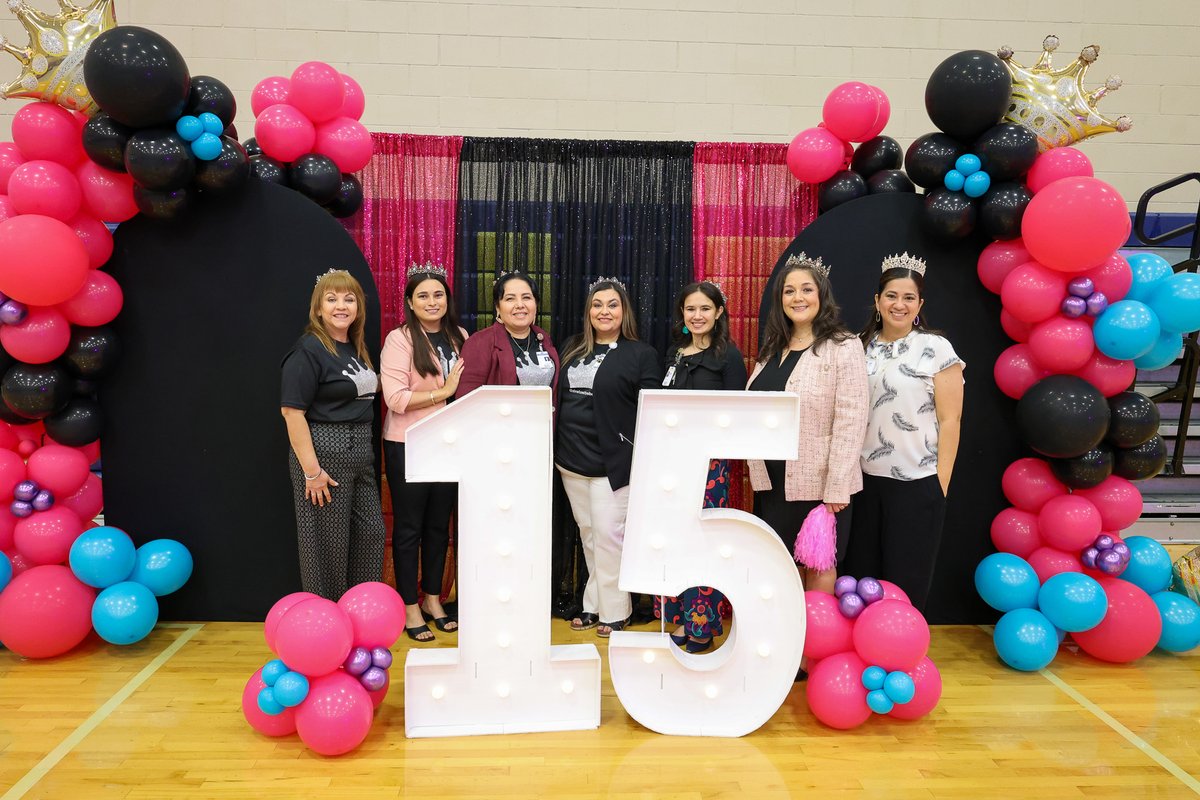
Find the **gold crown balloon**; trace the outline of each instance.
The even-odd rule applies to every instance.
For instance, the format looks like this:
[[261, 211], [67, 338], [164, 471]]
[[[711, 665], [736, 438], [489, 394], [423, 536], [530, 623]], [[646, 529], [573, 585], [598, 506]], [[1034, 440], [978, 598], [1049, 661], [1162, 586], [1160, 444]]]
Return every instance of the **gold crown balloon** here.
[[25, 97], [52, 102], [74, 111], [91, 112], [95, 104], [84, 81], [83, 62], [89, 46], [100, 34], [116, 26], [114, 0], [95, 0], [85, 5], [77, 5], [67, 0], [58, 0], [59, 13], [50, 15], [29, 6], [21, 0], [7, 0], [8, 7], [28, 33], [29, 43], [25, 48], [16, 46], [0, 35], [0, 48], [16, 57], [22, 66], [21, 74], [14, 80], [0, 87], [0, 94], [7, 98]]
[[1003, 120], [1028, 128], [1037, 136], [1040, 153], [1056, 147], [1068, 146], [1097, 135], [1115, 131], [1124, 132], [1132, 128], [1132, 119], [1123, 115], [1114, 119], [1105, 118], [1095, 107], [1099, 100], [1122, 85], [1121, 77], [1115, 75], [1108, 77], [1103, 86], [1089, 93], [1083, 87], [1083, 79], [1091, 64], [1097, 60], [1100, 50], [1098, 45], [1087, 45], [1073, 62], [1063, 69], [1052, 69], [1052, 54], [1059, 46], [1058, 36], [1050, 35], [1043, 40], [1043, 52], [1034, 66], [1026, 68], [1013, 60], [1014, 50], [1006, 45], [996, 53], [1010, 71], [1012, 86], [1010, 107]]

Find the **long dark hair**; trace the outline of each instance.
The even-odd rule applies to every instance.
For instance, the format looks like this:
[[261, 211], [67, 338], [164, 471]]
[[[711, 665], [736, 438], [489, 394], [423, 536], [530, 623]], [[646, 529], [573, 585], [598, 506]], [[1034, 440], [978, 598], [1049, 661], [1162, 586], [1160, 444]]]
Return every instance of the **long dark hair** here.
[[439, 373], [441, 368], [432, 346], [412, 306], [414, 293], [418, 285], [427, 280], [437, 280], [446, 292], [446, 311], [440, 321], [440, 329], [456, 352], [460, 351], [464, 341], [452, 293], [445, 276], [437, 272], [421, 271], [409, 272], [404, 292], [407, 310], [403, 326], [407, 331], [413, 343], [413, 366], [421, 376], [430, 376]]
[[758, 359], [762, 361], [777, 356], [787, 350], [792, 330], [792, 323], [783, 308], [782, 297], [787, 278], [792, 272], [803, 271], [809, 274], [817, 287], [819, 308], [812, 325], [814, 339], [812, 347], [815, 354], [826, 341], [840, 342], [855, 336], [841, 321], [840, 307], [834, 299], [830, 281], [826, 273], [805, 257], [798, 259], [791, 257], [783, 270], [773, 278], [771, 296], [772, 302], [767, 315], [766, 327]]
[[637, 326], [631, 301], [624, 285], [618, 281], [602, 279], [591, 286], [584, 304], [582, 333], [571, 340], [560, 358], [564, 365], [577, 356], [589, 357], [595, 349], [595, 333], [590, 321], [590, 309], [594, 297], [599, 291], [612, 290], [618, 294], [622, 309], [622, 321], [619, 334], [621, 338], [634, 341], [638, 340]]
[[699, 292], [709, 299], [720, 314], [715, 320], [710, 338], [710, 348], [719, 359], [723, 358], [730, 340], [728, 313], [724, 297], [719, 288], [710, 281], [701, 281], [688, 284], [677, 295], [674, 309], [672, 325], [672, 350], [678, 350], [687, 346], [692, 342], [692, 334], [684, 332], [685, 324], [683, 317], [683, 311], [686, 299], [693, 294]]
[[[915, 284], [917, 291], [918, 302], [923, 301], [924, 279], [923, 274], [904, 267], [895, 267], [882, 272], [876, 296], [882, 296], [888, 284], [894, 280], [911, 279]], [[859, 336], [865, 347], [882, 330], [882, 322], [877, 308], [874, 313], [868, 314], [868, 322], [860, 332]], [[940, 335], [942, 332], [928, 328], [927, 319], [922, 320], [923, 309], [916, 316], [914, 323], [914, 329], [928, 333]]]

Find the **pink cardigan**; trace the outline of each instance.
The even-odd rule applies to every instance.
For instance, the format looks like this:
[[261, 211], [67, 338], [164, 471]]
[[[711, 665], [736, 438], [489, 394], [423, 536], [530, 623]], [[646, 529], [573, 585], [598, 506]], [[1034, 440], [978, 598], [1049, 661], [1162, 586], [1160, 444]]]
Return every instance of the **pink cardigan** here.
[[[388, 334], [381, 353], [380, 374], [383, 398], [387, 410], [383, 423], [383, 439], [403, 443], [407, 427], [445, 406], [445, 402], [409, 411], [407, 407], [412, 398], [444, 387], [445, 379], [439, 363], [434, 359], [438, 369], [434, 375], [425, 376], [416, 371], [413, 365], [413, 342], [407, 329], [402, 327], [393, 330]], [[465, 339], [466, 331], [460, 328]]]
[[[802, 401], [799, 438], [799, 459], [786, 462], [785, 479], [785, 497], [787, 501], [818, 500], [830, 503], [848, 503], [852, 494], [862, 490], [862, 476], [859, 461], [867, 424], [868, 389], [864, 350], [859, 338], [855, 337], [839, 342], [828, 341], [801, 356], [786, 384], [786, 390], [800, 395]], [[766, 491], [772, 488], [763, 460], [749, 460], [748, 464], [752, 488], [756, 491]], [[758, 363], [749, 380], [748, 387], [762, 370], [764, 364]]]

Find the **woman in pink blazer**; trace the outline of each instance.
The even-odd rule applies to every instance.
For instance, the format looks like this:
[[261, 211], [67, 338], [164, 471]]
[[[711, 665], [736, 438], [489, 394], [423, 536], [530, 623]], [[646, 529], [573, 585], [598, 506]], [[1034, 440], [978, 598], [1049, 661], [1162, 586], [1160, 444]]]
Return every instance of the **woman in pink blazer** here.
[[[411, 424], [443, 407], [453, 397], [465, 365], [460, 356], [467, 334], [459, 324], [444, 268], [428, 265], [410, 270], [405, 288], [406, 319], [403, 325], [388, 334], [381, 355], [381, 387], [387, 411], [383, 427], [385, 465], [393, 508], [393, 552], [397, 587], [406, 607], [406, 632], [413, 641], [430, 642], [435, 638], [424, 621], [432, 621], [440, 631], [457, 631], [457, 621], [447, 614], [439, 601], [449, 539], [449, 522], [456, 500], [456, 485], [451, 483], [408, 483], [405, 478], [405, 432]], [[425, 594], [423, 606], [418, 604], [418, 560], [420, 564], [420, 588]]]
[[[845, 555], [850, 525], [851, 497], [863, 487], [857, 459], [866, 432], [868, 392], [864, 353], [861, 342], [843, 325], [829, 282], [827, 265], [802, 253], [789, 257], [784, 270], [773, 279], [772, 299], [762, 347], [747, 389], [796, 392], [802, 399], [798, 460], [783, 462], [749, 461], [749, 470], [754, 497], [754, 513], [771, 525], [792, 553], [798, 532], [809, 512], [822, 502], [837, 518], [836, 558], [839, 562]], [[801, 564], [805, 588], [833, 593], [837, 564], [820, 570]]]

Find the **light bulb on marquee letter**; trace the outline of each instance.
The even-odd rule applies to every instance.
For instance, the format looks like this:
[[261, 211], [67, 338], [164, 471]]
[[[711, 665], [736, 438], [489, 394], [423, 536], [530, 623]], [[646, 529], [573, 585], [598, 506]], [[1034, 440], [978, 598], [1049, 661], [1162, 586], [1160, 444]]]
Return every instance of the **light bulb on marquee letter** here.
[[[410, 649], [405, 662], [405, 733], [410, 737], [492, 734], [598, 728], [600, 720], [600, 657], [594, 644], [550, 645], [551, 461], [551, 391], [545, 387], [483, 387], [414, 424], [406, 433], [406, 478], [410, 481], [458, 482], [458, 600], [459, 648]], [[505, 443], [497, 459], [497, 442]]]
[[[622, 590], [675, 597], [691, 586], [711, 586], [723, 592], [734, 608], [735, 622], [724, 645], [709, 655], [693, 655], [673, 646], [665, 632], [614, 631], [609, 646], [611, 677], [619, 699], [629, 714], [641, 724], [660, 733], [682, 735], [739, 736], [751, 733], [771, 718], [790, 692], [801, 660], [805, 629], [805, 595], [795, 563], [777, 535], [759, 518], [734, 509], [701, 509], [710, 458], [795, 459], [798, 450], [800, 398], [791, 393], [651, 390], [641, 392], [619, 585]], [[669, 489], [662, 479], [671, 476]]]

